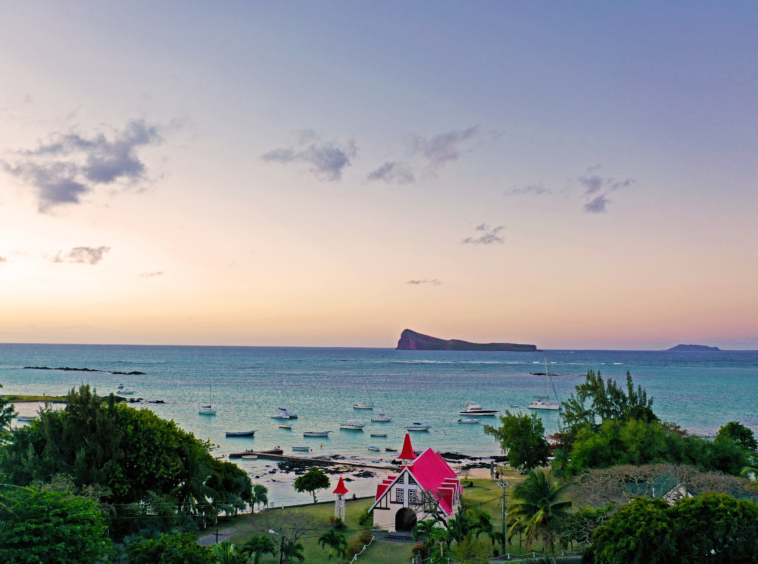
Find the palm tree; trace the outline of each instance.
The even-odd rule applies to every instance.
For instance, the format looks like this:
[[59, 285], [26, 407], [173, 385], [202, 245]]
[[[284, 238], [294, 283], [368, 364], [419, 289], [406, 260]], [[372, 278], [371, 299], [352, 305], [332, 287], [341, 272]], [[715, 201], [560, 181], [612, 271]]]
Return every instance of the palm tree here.
[[229, 541], [225, 541], [211, 546], [211, 550], [217, 564], [237, 564], [239, 561], [235, 545]]
[[253, 497], [254, 503], [258, 504], [259, 510], [261, 505], [268, 505], [268, 496], [267, 498], [268, 489], [264, 485], [260, 484], [256, 484], [253, 488]]
[[526, 480], [515, 487], [512, 494], [510, 507], [511, 515], [515, 521], [509, 531], [509, 539], [518, 531], [525, 533], [528, 549], [534, 540], [542, 538], [552, 553], [554, 547], [552, 531], [571, 505], [571, 501], [560, 501], [567, 486], [552, 480], [550, 473], [546, 474], [534, 468], [527, 476]]
[[[337, 552], [337, 556], [343, 556], [346, 554], [347, 542], [344, 535], [333, 529], [331, 529], [319, 537], [318, 544], [325, 550], [327, 546]], [[330, 550], [329, 560], [331, 560], [331, 552]]]
[[551, 465], [551, 471], [554, 476], [559, 479], [563, 479], [568, 469], [569, 463], [569, 451], [562, 449], [556, 449], [553, 453], [554, 459]]
[[297, 559], [301, 563], [304, 559], [304, 547], [302, 543], [289, 541], [285, 539], [283, 543], [282, 550], [284, 560], [287, 564], [291, 563], [293, 559]]
[[211, 475], [212, 469], [207, 451], [197, 445], [193, 445], [185, 449], [178, 461], [179, 468], [178, 473], [179, 483], [171, 492], [171, 496], [177, 499], [179, 508], [184, 510], [193, 515], [197, 515], [202, 512], [207, 512], [211, 505], [208, 498], [216, 495], [215, 491], [205, 484]]
[[419, 537], [430, 537], [433, 530], [438, 523], [440, 523], [440, 519], [433, 518], [417, 522], [412, 531], [413, 539], [414, 541], [418, 541]]
[[249, 555], [249, 564], [259, 564], [260, 558], [265, 554], [275, 555], [277, 552], [277, 545], [275, 541], [266, 535], [260, 535], [247, 541], [243, 546], [241, 552], [246, 555]]

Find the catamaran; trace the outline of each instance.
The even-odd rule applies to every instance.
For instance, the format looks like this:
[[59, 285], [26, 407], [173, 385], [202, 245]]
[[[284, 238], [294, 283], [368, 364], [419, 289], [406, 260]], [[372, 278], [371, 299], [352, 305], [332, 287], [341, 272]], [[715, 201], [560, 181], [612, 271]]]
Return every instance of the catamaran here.
[[528, 407], [529, 409], [544, 410], [561, 410], [563, 406], [559, 403], [549, 401], [550, 395], [550, 389], [552, 384], [554, 396], [558, 399], [556, 390], [550, 378], [547, 363], [545, 357], [545, 370], [547, 389], [547, 396], [538, 396]]
[[[209, 385], [209, 405], [201, 405], [199, 411], [200, 415], [216, 416], [216, 410], [212, 406], [212, 381]], [[123, 391], [119, 393], [122, 395], [125, 393]]]
[[364, 389], [366, 396], [366, 403], [360, 402], [355, 403], [353, 407], [354, 409], [367, 410], [374, 410], [374, 405], [370, 395], [368, 392], [366, 384], [364, 384]]

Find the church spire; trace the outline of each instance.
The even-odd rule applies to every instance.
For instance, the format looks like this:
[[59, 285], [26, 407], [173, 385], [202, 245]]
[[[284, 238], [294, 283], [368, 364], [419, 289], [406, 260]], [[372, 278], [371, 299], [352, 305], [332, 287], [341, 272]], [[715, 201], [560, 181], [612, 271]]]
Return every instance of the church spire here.
[[410, 435], [407, 432], [405, 437], [402, 451], [399, 457], [400, 461], [403, 466], [409, 466], [416, 457], [416, 456], [411, 443]]

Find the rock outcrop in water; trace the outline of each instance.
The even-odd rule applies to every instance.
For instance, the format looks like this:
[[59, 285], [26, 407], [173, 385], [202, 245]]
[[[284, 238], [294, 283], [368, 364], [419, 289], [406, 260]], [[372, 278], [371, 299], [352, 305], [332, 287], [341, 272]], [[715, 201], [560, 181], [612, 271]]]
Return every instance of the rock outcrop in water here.
[[685, 352], [720, 351], [719, 347], [714, 347], [702, 345], [680, 344], [676, 346], [669, 349], [667, 351], [680, 352]]
[[497, 351], [520, 352], [535, 352], [537, 349], [535, 345], [514, 344], [506, 343], [494, 343], [482, 344], [453, 339], [454, 340], [445, 340], [418, 333], [409, 329], [405, 329], [402, 333], [399, 341], [396, 350], [433, 350], [456, 351]]

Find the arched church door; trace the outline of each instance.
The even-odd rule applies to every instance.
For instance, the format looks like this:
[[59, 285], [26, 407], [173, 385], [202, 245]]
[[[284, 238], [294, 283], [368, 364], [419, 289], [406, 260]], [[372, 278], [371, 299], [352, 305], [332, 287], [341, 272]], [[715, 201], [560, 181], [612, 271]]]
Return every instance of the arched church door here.
[[415, 512], [411, 508], [404, 507], [399, 510], [396, 515], [396, 520], [395, 527], [396, 531], [404, 531], [411, 532], [417, 521], [417, 517]]

